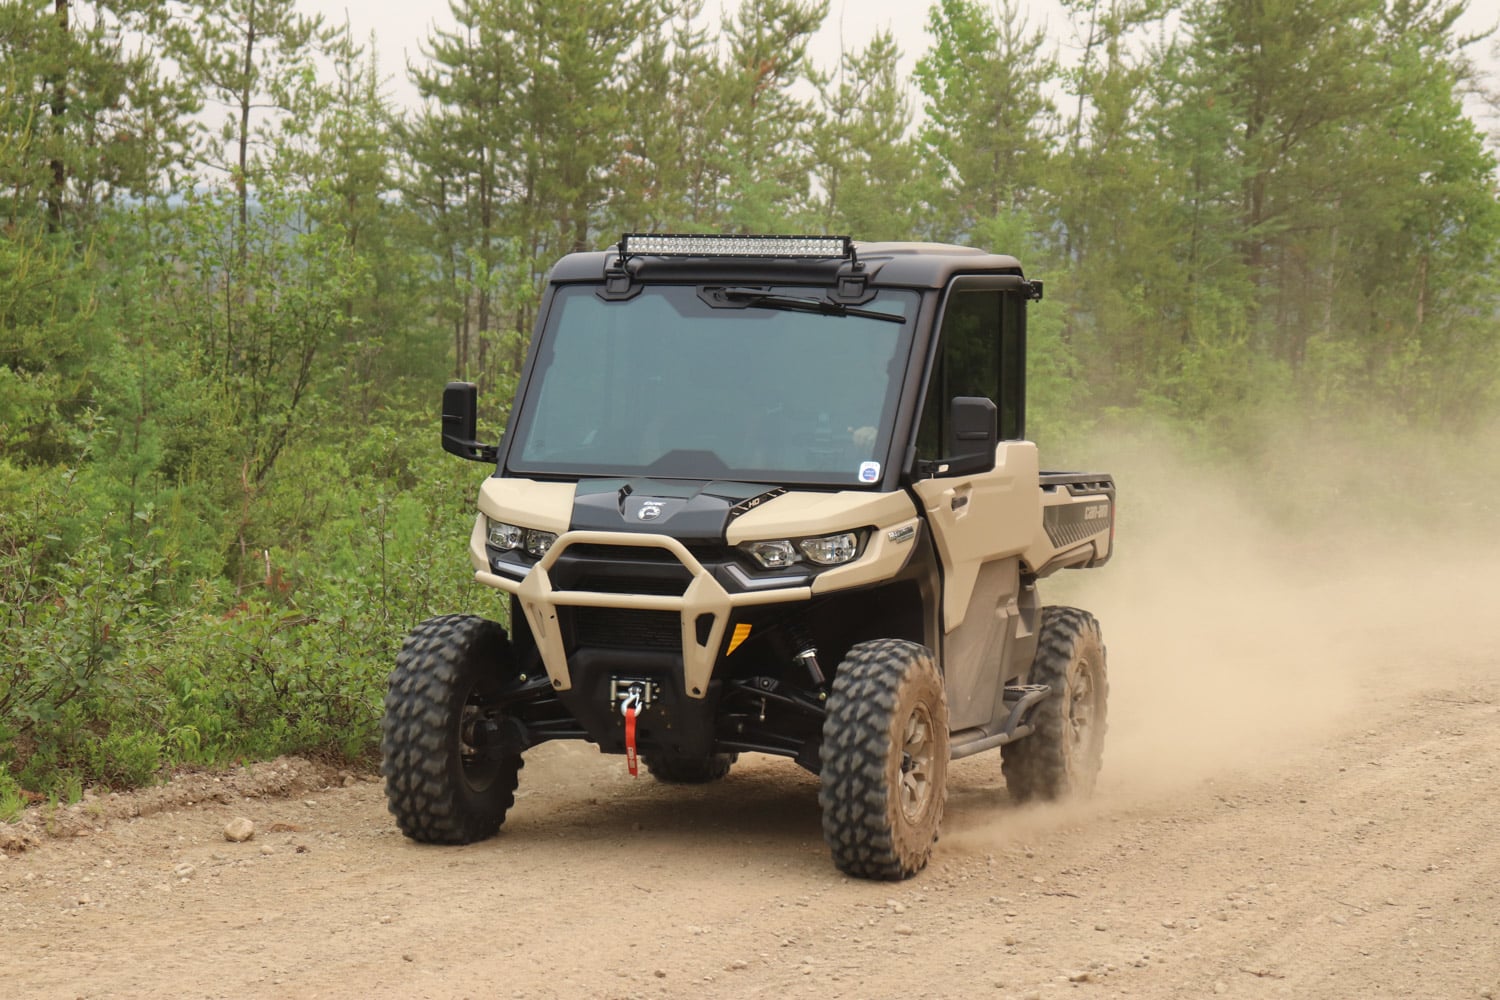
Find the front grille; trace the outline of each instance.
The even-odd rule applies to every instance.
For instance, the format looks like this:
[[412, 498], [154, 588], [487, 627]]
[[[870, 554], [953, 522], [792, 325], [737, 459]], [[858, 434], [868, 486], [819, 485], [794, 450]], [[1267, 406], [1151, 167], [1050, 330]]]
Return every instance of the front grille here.
[[[553, 586], [559, 590], [628, 594], [632, 593], [659, 596], [682, 596], [692, 579], [691, 574], [680, 562], [660, 550], [654, 550], [666, 559], [642, 558], [641, 553], [652, 551], [619, 547], [622, 551], [610, 559], [597, 551], [580, 555], [577, 550], [586, 547], [574, 546], [560, 557], [550, 572]], [[602, 546], [588, 546], [592, 550], [597, 550]]]
[[615, 577], [596, 575], [581, 576], [562, 589], [577, 591], [607, 593], [681, 597], [685, 592], [690, 579], [685, 573], [682, 579], [654, 579], [634, 577]]
[[638, 649], [665, 652], [681, 652], [681, 617], [674, 612], [588, 607], [575, 607], [570, 610], [575, 648]]

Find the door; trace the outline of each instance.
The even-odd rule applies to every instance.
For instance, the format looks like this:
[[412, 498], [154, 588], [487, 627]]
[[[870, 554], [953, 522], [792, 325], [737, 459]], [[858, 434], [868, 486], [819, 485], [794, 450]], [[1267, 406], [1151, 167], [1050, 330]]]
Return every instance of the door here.
[[[956, 279], [946, 294], [918, 432], [919, 469], [931, 470], [913, 486], [926, 514], [942, 564], [943, 665], [948, 686], [951, 727], [956, 730], [987, 723], [998, 704], [1008, 648], [1030, 633], [1017, 603], [1020, 592], [1019, 557], [1033, 537], [1041, 518], [1038, 457], [1035, 445], [1022, 439], [1024, 414], [1025, 299], [1014, 283], [974, 277]], [[992, 471], [966, 475], [944, 475], [941, 462], [947, 449], [949, 403], [955, 396], [985, 396], [996, 403], [1001, 438]]]

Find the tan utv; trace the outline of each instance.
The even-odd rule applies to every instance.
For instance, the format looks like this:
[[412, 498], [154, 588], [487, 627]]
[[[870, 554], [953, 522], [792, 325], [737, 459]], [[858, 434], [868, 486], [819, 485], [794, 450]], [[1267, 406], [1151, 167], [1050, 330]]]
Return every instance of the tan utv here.
[[501, 444], [476, 441], [476, 387], [450, 382], [443, 395], [443, 447], [496, 468], [480, 489], [469, 552], [478, 581], [508, 596], [508, 625], [470, 615], [433, 618], [410, 632], [389, 681], [382, 744], [389, 807], [405, 835], [422, 842], [463, 844], [495, 835], [512, 805], [525, 751], [550, 739], [586, 740], [669, 783], [722, 780], [744, 751], [787, 757], [819, 776], [823, 833], [837, 867], [854, 876], [900, 880], [924, 868], [940, 830], [949, 760], [999, 748], [1007, 787], [1018, 801], [1090, 792], [1101, 763], [1107, 696], [1105, 653], [1096, 619], [1080, 609], [1041, 606], [1037, 581], [1060, 569], [1099, 566], [1111, 556], [1115, 489], [1109, 475], [1040, 472], [1036, 446], [1024, 439], [1027, 304], [1043, 292], [1012, 257], [951, 245], [853, 242], [847, 238], [627, 235], [609, 251], [569, 254], [552, 271]]

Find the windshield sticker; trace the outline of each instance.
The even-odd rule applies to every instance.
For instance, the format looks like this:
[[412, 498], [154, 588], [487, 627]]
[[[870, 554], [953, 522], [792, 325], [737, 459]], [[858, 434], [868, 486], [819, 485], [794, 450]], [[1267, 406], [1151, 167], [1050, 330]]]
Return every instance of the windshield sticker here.
[[861, 464], [859, 468], [858, 476], [860, 481], [864, 483], [873, 483], [878, 481], [880, 477], [880, 462], [867, 461]]

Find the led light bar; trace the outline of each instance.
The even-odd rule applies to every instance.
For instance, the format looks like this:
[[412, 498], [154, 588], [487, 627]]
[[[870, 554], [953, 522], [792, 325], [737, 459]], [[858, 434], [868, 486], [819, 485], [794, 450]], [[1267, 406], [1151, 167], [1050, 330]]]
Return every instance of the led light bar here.
[[694, 257], [834, 258], [854, 259], [852, 238], [845, 236], [796, 236], [645, 234], [632, 233], [621, 236], [619, 249], [622, 257], [646, 254], [659, 256]]

